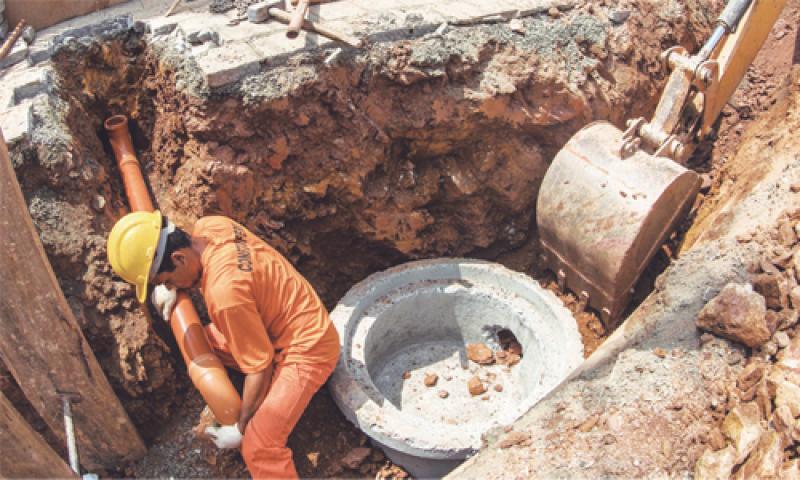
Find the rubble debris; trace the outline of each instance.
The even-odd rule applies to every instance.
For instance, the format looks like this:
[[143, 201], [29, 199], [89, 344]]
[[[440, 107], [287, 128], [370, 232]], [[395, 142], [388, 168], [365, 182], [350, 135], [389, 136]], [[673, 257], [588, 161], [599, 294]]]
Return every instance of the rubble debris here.
[[755, 292], [749, 284], [728, 283], [719, 294], [706, 304], [700, 312], [696, 321], [698, 328], [744, 344], [752, 348], [757, 347], [768, 341], [774, 332], [768, 326], [766, 320], [766, 307], [764, 297]]
[[518, 355], [504, 351], [496, 352], [496, 360], [498, 364], [510, 367], [515, 365], [520, 362], [521, 357]]
[[317, 468], [319, 461], [320, 453], [318, 452], [310, 452], [306, 454], [306, 457], [314, 468]]
[[427, 387], [433, 387], [437, 384], [438, 380], [438, 375], [434, 373], [426, 373], [424, 379], [424, 385]]
[[759, 407], [754, 402], [749, 402], [738, 406], [729, 412], [722, 424], [721, 431], [734, 447], [736, 452], [735, 463], [739, 464], [746, 458], [757, 444], [760, 437], [764, 430], [761, 425], [761, 416]]
[[445, 390], [440, 390], [438, 394], [440, 398], [445, 399], [449, 396], [449, 392]]
[[469, 393], [473, 396], [477, 396], [482, 394], [486, 392], [486, 387], [478, 376], [474, 376], [468, 380], [467, 386]]
[[466, 345], [466, 350], [468, 358], [472, 361], [481, 365], [487, 365], [495, 362], [495, 360], [493, 351], [483, 343], [471, 343]]
[[340, 460], [341, 465], [349, 469], [354, 470], [358, 468], [367, 458], [371, 453], [371, 449], [366, 447], [355, 447]]
[[768, 308], [780, 309], [788, 306], [788, 293], [786, 283], [779, 274], [771, 273], [765, 273], [752, 276], [753, 289], [764, 297]]
[[726, 479], [730, 477], [731, 473], [736, 465], [736, 450], [730, 445], [723, 449], [716, 451], [706, 450], [696, 464], [694, 474], [695, 479], [700, 480], [711, 480]]
[[518, 445], [525, 445], [529, 443], [531, 439], [530, 434], [514, 430], [511, 430], [502, 437], [497, 444], [498, 448], [505, 449]]
[[493, 387], [496, 392], [502, 392], [503, 390], [503, 386], [500, 384], [495, 384], [494, 387]]
[[755, 449], [748, 459], [739, 470], [734, 478], [740, 480], [755, 478], [777, 478], [782, 466], [783, 458], [784, 441], [782, 435], [774, 431], [770, 431], [763, 434], [759, 440]]
[[404, 373], [403, 371], [402, 378], [405, 380], [409, 379], [411, 377], [411, 373], [409, 371], [405, 371]]

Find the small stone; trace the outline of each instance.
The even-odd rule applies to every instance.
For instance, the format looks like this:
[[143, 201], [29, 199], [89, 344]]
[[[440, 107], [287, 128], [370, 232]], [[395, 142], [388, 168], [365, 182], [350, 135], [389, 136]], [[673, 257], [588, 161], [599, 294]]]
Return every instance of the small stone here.
[[732, 409], [725, 418], [722, 424], [721, 431], [730, 442], [735, 449], [737, 464], [743, 461], [755, 447], [763, 431], [761, 424], [761, 416], [759, 407], [755, 403], [749, 402], [740, 405]]
[[440, 390], [438, 394], [440, 398], [445, 399], [449, 396], [449, 393], [445, 390]]
[[552, 7], [548, 9], [548, 15], [552, 18], [557, 18], [561, 16], [561, 14], [560, 10], [556, 7]]
[[509, 26], [510, 30], [516, 33], [523, 34], [527, 31], [526, 30], [524, 24], [521, 19], [516, 18], [509, 21]]
[[658, 347], [656, 347], [653, 351], [653, 352], [657, 357], [662, 358], [662, 359], [666, 357], [667, 352], [662, 348]]
[[509, 432], [498, 442], [497, 446], [502, 449], [506, 449], [516, 445], [521, 445], [526, 444], [530, 442], [530, 436], [529, 434], [513, 430]]
[[35, 39], [36, 35], [36, 31], [33, 26], [27, 25], [23, 30], [21, 34], [22, 39], [29, 45], [33, 43]]
[[737, 472], [736, 479], [767, 478], [777, 478], [783, 462], [783, 457], [784, 441], [781, 434], [771, 431], [765, 433], [759, 441], [755, 450], [750, 456], [747, 461]]
[[481, 400], [485, 401], [489, 400], [490, 396], [488, 394], [481, 396]]
[[513, 340], [508, 343], [508, 345], [505, 349], [509, 354], [513, 355], [522, 356], [522, 347], [520, 343], [514, 340]]
[[474, 362], [483, 365], [494, 363], [494, 353], [489, 347], [482, 343], [471, 343], [466, 345], [466, 350], [468, 358]]
[[779, 309], [788, 306], [788, 292], [786, 289], [786, 284], [783, 280], [780, 275], [772, 273], [764, 273], [766, 274], [755, 275], [752, 279], [753, 289], [764, 297], [768, 308]]
[[424, 383], [426, 387], [433, 387], [437, 384], [438, 378], [439, 378], [437, 374], [433, 373], [426, 373], [424, 379]]
[[709, 333], [703, 333], [700, 337], [700, 342], [701, 344], [705, 344], [709, 342], [714, 339], [713, 335]]
[[724, 448], [727, 444], [726, 440], [721, 431], [718, 427], [713, 429], [709, 433], [709, 444], [714, 451]]
[[598, 422], [600, 417], [598, 413], [592, 415], [585, 420], [578, 426], [578, 430], [585, 433], [593, 429]]
[[782, 381], [777, 385], [775, 397], [775, 409], [779, 408], [783, 405], [787, 406], [791, 413], [793, 418], [800, 416], [800, 386], [794, 384], [788, 381]]
[[311, 452], [307, 454], [306, 455], [306, 456], [309, 461], [314, 468], [317, 468], [319, 460], [320, 453], [318, 452]]
[[764, 365], [758, 362], [751, 362], [741, 372], [737, 380], [737, 387], [741, 390], [748, 390], [754, 386], [763, 378], [765, 370]]
[[788, 221], [783, 221], [780, 225], [778, 229], [778, 239], [781, 244], [786, 247], [790, 247], [797, 242], [797, 235], [792, 224]]
[[790, 185], [790, 190], [791, 192], [796, 193], [800, 192], [800, 183], [794, 183]]
[[493, 387], [496, 392], [502, 392], [503, 390], [503, 386], [500, 384], [495, 384], [494, 387]]
[[694, 478], [698, 480], [725, 479], [729, 478], [733, 469], [737, 465], [735, 447], [729, 446], [719, 451], [706, 450], [695, 465]]
[[787, 347], [790, 343], [791, 340], [788, 335], [785, 331], [777, 331], [774, 336], [774, 340], [777, 346], [782, 349]]
[[106, 204], [105, 198], [101, 195], [97, 195], [93, 198], [92, 202], [92, 206], [96, 211], [101, 212], [103, 211]]
[[408, 371], [404, 371], [402, 375], [402, 378], [405, 380], [409, 379], [411, 377], [411, 373]]
[[629, 17], [631, 13], [630, 10], [612, 10], [609, 15], [609, 19], [613, 24], [619, 25], [625, 22]]
[[773, 334], [766, 322], [766, 310], [765, 299], [753, 290], [750, 285], [728, 283], [719, 294], [705, 305], [699, 314], [696, 323], [699, 328], [732, 340], [740, 342], [752, 348], [758, 347], [769, 340]]
[[371, 453], [371, 449], [364, 447], [356, 447], [351, 450], [347, 455], [340, 460], [341, 465], [349, 469], [357, 469]]
[[773, 415], [773, 423], [777, 432], [782, 433], [786, 432], [791, 434], [791, 431], [794, 427], [795, 422], [791, 411], [787, 405], [780, 405], [775, 411]]
[[479, 377], [475, 376], [469, 379], [468, 384], [467, 383], [469, 393], [473, 396], [481, 395], [486, 392], [486, 387], [481, 381]]

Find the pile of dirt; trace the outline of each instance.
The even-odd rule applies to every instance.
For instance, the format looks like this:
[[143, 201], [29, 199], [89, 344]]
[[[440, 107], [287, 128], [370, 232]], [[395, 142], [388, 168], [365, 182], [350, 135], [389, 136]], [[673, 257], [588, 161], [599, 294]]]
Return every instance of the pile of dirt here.
[[[741, 372], [736, 379], [722, 384], [728, 400], [717, 409], [720, 424], [707, 435], [707, 449], [697, 463], [695, 473], [698, 478], [727, 478], [734, 474], [744, 478], [767, 477], [796, 478], [800, 473], [800, 429], [794, 419], [800, 415], [800, 378], [796, 370], [800, 362], [800, 337], [797, 324], [800, 305], [800, 288], [797, 277], [800, 258], [800, 247], [796, 227], [800, 227], [799, 210], [785, 215], [776, 229], [758, 236], [767, 255], [751, 266], [751, 281], [756, 292], [732, 294], [740, 296], [756, 296], [761, 305], [746, 316], [740, 305], [730, 301], [717, 307], [714, 299], [705, 307], [697, 325], [725, 334], [729, 339], [747, 344], [752, 349]], [[714, 323], [700, 322], [710, 314], [718, 316]], [[727, 287], [717, 298], [728, 292], [735, 292]]]

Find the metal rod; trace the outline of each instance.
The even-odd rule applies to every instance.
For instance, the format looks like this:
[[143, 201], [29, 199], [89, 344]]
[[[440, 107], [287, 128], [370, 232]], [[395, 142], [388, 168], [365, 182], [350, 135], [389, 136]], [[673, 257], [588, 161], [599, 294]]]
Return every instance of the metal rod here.
[[727, 27], [721, 23], [717, 25], [712, 34], [698, 54], [698, 58], [702, 61], [707, 60], [723, 38], [728, 33]]
[[67, 442], [68, 451], [70, 466], [79, 476], [80, 472], [79, 460], [73, 422], [70, 399], [66, 396], [62, 397], [62, 401], [64, 416], [64, 420]]
[[[308, 20], [304, 20], [302, 24], [303, 29], [320, 34], [333, 40], [339, 41], [356, 48], [361, 48], [363, 45], [363, 41], [345, 33], [332, 29], [321, 23]], [[291, 15], [287, 12], [275, 7], [268, 9], [269, 16], [287, 24], [291, 21]]]

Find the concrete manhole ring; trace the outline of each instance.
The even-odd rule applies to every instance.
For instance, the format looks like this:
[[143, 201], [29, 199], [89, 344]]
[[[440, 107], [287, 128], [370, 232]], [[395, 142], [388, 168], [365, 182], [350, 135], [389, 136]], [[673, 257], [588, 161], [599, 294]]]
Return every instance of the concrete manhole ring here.
[[[347, 418], [383, 447], [393, 460], [409, 469], [415, 476], [435, 476], [445, 473], [478, 450], [481, 435], [492, 427], [511, 424], [556, 386], [583, 361], [583, 345], [575, 320], [559, 299], [528, 276], [514, 272], [498, 264], [472, 259], [438, 259], [411, 262], [372, 275], [352, 288], [341, 300], [331, 315], [342, 341], [342, 354], [330, 383], [333, 397]], [[498, 365], [480, 366], [467, 360], [464, 347], [468, 343], [480, 342], [493, 346], [497, 330], [510, 329], [524, 348], [522, 362], [511, 368]], [[476, 375], [503, 388], [489, 389], [486, 395], [471, 396], [466, 385], [467, 379]], [[426, 387], [422, 380], [426, 373], [436, 373], [439, 378], [435, 387]]]

